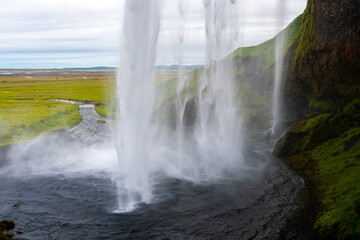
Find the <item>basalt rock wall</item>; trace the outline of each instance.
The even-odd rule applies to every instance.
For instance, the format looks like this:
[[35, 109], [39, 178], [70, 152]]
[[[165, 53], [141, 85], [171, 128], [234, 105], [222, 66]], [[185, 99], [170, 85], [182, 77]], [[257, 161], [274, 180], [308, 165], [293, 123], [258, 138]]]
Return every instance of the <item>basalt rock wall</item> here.
[[360, 81], [359, 77], [360, 61], [360, 0], [309, 0], [303, 17], [302, 30], [299, 46], [294, 57], [292, 68], [295, 84], [300, 87], [303, 92], [312, 96], [315, 100], [324, 99], [326, 100], [331, 99], [341, 104], [345, 101], [352, 99], [360, 94]]

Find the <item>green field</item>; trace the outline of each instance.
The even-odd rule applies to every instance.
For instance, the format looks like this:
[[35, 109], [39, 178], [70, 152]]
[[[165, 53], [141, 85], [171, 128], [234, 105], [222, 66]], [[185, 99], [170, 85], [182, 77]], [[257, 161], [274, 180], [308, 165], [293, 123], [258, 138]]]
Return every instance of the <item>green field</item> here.
[[25, 76], [4, 77], [0, 78], [0, 122], [1, 126], [0, 133], [0, 146], [8, 145], [33, 138], [41, 134], [59, 130], [68, 129], [80, 122], [82, 118], [79, 112], [79, 107], [70, 103], [48, 101], [51, 99], [62, 99], [80, 101], [87, 99], [98, 102], [106, 102], [112, 100], [113, 95], [110, 89], [114, 89], [114, 76], [108, 74], [88, 73], [85, 80], [83, 74], [77, 73], [67, 75], [59, 73], [54, 74], [50, 72], [49, 75], [33, 76], [35, 75]]
[[[0, 146], [12, 144], [33, 138], [41, 134], [59, 130], [68, 129], [80, 122], [82, 118], [78, 110], [78, 106], [68, 103], [52, 101], [50, 99], [58, 99], [78, 101], [83, 101], [89, 99], [96, 104], [96, 110], [100, 115], [105, 116], [114, 117], [116, 106], [115, 102], [116, 76], [115, 72], [97, 72], [89, 71], [85, 73], [74, 70], [70, 74], [65, 74], [60, 71], [45, 73], [38, 75], [30, 73], [29, 76], [14, 76], [0, 77]], [[160, 84], [168, 80], [177, 76], [177, 71], [159, 71], [156, 75], [155, 83]]]
[[23, 140], [27, 140], [40, 134], [62, 129], [68, 129], [80, 122], [82, 118], [78, 110], [78, 106], [67, 103], [63, 103], [52, 101], [30, 100], [0, 100], [0, 121], [1, 125], [0, 132], [0, 146], [12, 144]]
[[105, 101], [110, 100], [113, 95], [109, 89], [114, 89], [114, 77], [99, 75], [101, 76], [92, 76], [91, 78], [83, 79], [82, 76], [76, 77], [77, 76], [66, 77], [46, 76], [26, 78], [27, 77], [1, 78], [0, 81], [0, 100], [36, 100], [59, 99], [63, 99], [81, 101], [85, 99], [91, 99], [95, 101]]

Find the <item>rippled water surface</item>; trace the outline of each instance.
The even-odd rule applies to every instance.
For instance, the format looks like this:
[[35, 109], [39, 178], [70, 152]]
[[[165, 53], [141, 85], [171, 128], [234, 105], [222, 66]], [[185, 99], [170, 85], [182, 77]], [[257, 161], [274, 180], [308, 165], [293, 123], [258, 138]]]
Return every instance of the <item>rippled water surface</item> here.
[[[153, 176], [153, 202], [140, 204], [136, 210], [125, 213], [116, 213], [117, 203], [117, 188], [110, 170], [102, 165], [112, 166], [105, 154], [85, 168], [71, 169], [71, 165], [65, 164], [76, 160], [65, 157], [67, 151], [86, 151], [84, 146], [102, 143], [109, 135], [105, 124], [96, 123], [99, 117], [92, 108], [81, 108], [81, 113], [84, 117], [83, 122], [68, 132], [57, 134], [55, 144], [59, 144], [60, 148], [43, 156], [36, 149], [35, 143], [26, 152], [38, 158], [34, 160], [22, 158], [21, 165], [12, 164], [14, 153], [12, 148], [1, 148], [0, 153], [0, 219], [13, 219], [17, 225], [15, 231], [21, 230], [25, 233], [16, 235], [17, 238], [30, 239], [194, 239], [225, 239], [249, 239], [278, 238], [278, 231], [284, 226], [285, 221], [296, 205], [296, 199], [302, 186], [300, 179], [296, 176], [282, 163], [271, 157], [270, 147], [265, 145], [248, 147], [245, 160], [255, 167], [215, 181], [196, 183], [182, 179], [169, 178], [160, 174]], [[60, 158], [64, 155], [63, 165], [55, 164], [42, 168], [41, 163], [47, 160], [45, 156]], [[32, 165], [27, 168], [20, 167], [29, 164], [25, 161], [32, 161]], [[75, 166], [81, 166], [81, 158]], [[25, 156], [27, 153], [21, 154], [17, 151], [18, 156]], [[85, 157], [91, 159], [92, 152]], [[17, 202], [21, 206], [14, 206]], [[255, 166], [261, 166], [260, 170]]]

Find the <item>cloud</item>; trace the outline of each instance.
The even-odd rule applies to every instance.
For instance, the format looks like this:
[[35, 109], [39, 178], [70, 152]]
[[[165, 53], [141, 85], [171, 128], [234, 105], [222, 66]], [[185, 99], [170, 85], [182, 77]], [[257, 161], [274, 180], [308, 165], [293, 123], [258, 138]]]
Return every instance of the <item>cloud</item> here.
[[[31, 57], [36, 58], [36, 69], [40, 66], [43, 59], [43, 67], [62, 67], [66, 62], [66, 67], [82, 66], [86, 62], [87, 64], [116, 66], [118, 62], [120, 37], [125, 0], [39, 0], [35, 1], [19, 0], [0, 0], [0, 69], [14, 66], [21, 67], [32, 67]], [[198, 64], [204, 62], [205, 36], [205, 16], [202, 0], [161, 0], [161, 30], [158, 45], [157, 64], [171, 64], [176, 63], [176, 55], [179, 51], [179, 47], [183, 49], [183, 62]], [[262, 42], [272, 37], [282, 28], [303, 11], [307, 0], [288, 0], [284, 10], [280, 15], [278, 4], [281, 0], [264, 0], [238, 1], [239, 7], [231, 27], [240, 29], [242, 36], [236, 44], [240, 46], [254, 45]], [[280, 26], [277, 16], [281, 15], [284, 20]], [[179, 46], [179, 41], [184, 38], [183, 46]], [[90, 61], [85, 61], [86, 57], [90, 57]]]

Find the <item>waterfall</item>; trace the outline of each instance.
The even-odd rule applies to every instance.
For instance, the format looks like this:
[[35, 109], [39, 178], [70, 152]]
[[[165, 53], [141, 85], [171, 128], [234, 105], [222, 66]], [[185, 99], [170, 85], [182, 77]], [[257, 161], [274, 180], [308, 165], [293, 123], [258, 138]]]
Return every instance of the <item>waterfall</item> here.
[[226, 1], [218, 0], [203, 0], [205, 10], [206, 22], [206, 65], [199, 84], [198, 95], [199, 106], [198, 119], [196, 131], [196, 138], [199, 145], [207, 159], [207, 166], [214, 168], [220, 167], [220, 169], [229, 167], [235, 167], [242, 159], [241, 154], [242, 150], [241, 119], [237, 110], [235, 99], [236, 96], [234, 84], [234, 68], [233, 57], [230, 55], [225, 57], [233, 48], [238, 34], [237, 29], [232, 26], [236, 20], [236, 16], [238, 4], [235, 0]]
[[[281, 121], [281, 109], [282, 99], [283, 85], [284, 87], [283, 80], [283, 72], [284, 44], [285, 32], [281, 32], [283, 33], [278, 34], [275, 41], [275, 75], [273, 99], [272, 108], [273, 117], [272, 132], [273, 135], [277, 135], [280, 134], [280, 127], [279, 125]], [[282, 0], [278, 0], [277, 5], [278, 10], [277, 17], [277, 32], [280, 31], [284, 24], [284, 16], [286, 8], [285, 4], [287, 4]]]
[[156, 56], [157, 41], [159, 32], [159, 5], [157, 0], [126, 0], [123, 31], [121, 64], [117, 81], [117, 93], [120, 111], [118, 130], [116, 145], [121, 168], [123, 172], [124, 180], [123, 185], [119, 184], [119, 191], [122, 195], [119, 199], [119, 210], [123, 210], [132, 209], [134, 204], [138, 202], [148, 202], [151, 198], [151, 190], [149, 184], [150, 144], [152, 140], [151, 129], [151, 121], [154, 97], [153, 84], [153, 69]]
[[[242, 166], [242, 148], [241, 117], [238, 111], [235, 99], [236, 95], [234, 83], [234, 64], [232, 56], [228, 55], [234, 48], [238, 34], [238, 29], [234, 28], [238, 6], [237, 2], [233, 0], [229, 1], [211, 0], [203, 2], [205, 14], [206, 40], [206, 64], [194, 80], [191, 76], [180, 73], [176, 83], [176, 145], [178, 163], [177, 167], [181, 176], [194, 181], [201, 181], [207, 179], [214, 179], [223, 176], [225, 172]], [[186, 115], [192, 112], [196, 112], [193, 126], [189, 126], [185, 119]], [[195, 81], [197, 85], [196, 94], [191, 94], [188, 88], [191, 81]], [[179, 64], [182, 60], [181, 55], [178, 59]]]
[[183, 92], [185, 85], [188, 79], [186, 75], [182, 70], [183, 60], [184, 45], [185, 33], [185, 24], [186, 2], [183, 0], [178, 0], [178, 12], [180, 15], [180, 23], [183, 26], [179, 26], [179, 30], [177, 34], [177, 40], [175, 48], [177, 48], [178, 52], [175, 57], [179, 66], [178, 76], [176, 86], [176, 101], [175, 101], [177, 117], [176, 118], [176, 132], [177, 140], [176, 138], [177, 150], [177, 161], [178, 167], [182, 172], [183, 164], [184, 154], [183, 155], [184, 149], [184, 117], [186, 105], [189, 99], [189, 96]]
[[[229, 176], [229, 172], [238, 175], [238, 170], [243, 167], [242, 146], [241, 120], [235, 100], [236, 95], [234, 83], [233, 58], [229, 53], [233, 51], [238, 31], [234, 26], [238, 4], [235, 0], [203, 0], [206, 28], [206, 65], [196, 79], [191, 79], [190, 75], [180, 71], [174, 83], [174, 92], [164, 87], [165, 95], [174, 94], [174, 98], [164, 100], [154, 86], [153, 71], [160, 25], [159, 14], [159, 3], [155, 0], [130, 0], [126, 2], [121, 62], [118, 78], [117, 92], [120, 109], [120, 113], [115, 144], [117, 150], [121, 172], [116, 180], [118, 189], [118, 211], [127, 211], [133, 209], [139, 202], [148, 202], [153, 200], [153, 183], [160, 176], [172, 177], [196, 182], [209, 181]], [[175, 126], [169, 127], [167, 123], [157, 121], [159, 104], [165, 113], [174, 110]], [[181, 65], [183, 60], [182, 56], [185, 26], [181, 26], [178, 38], [178, 64]], [[179, 13], [183, 19], [186, 9], [183, 0], [179, 0]], [[185, 121], [186, 115], [190, 110], [196, 114], [192, 123]]]

